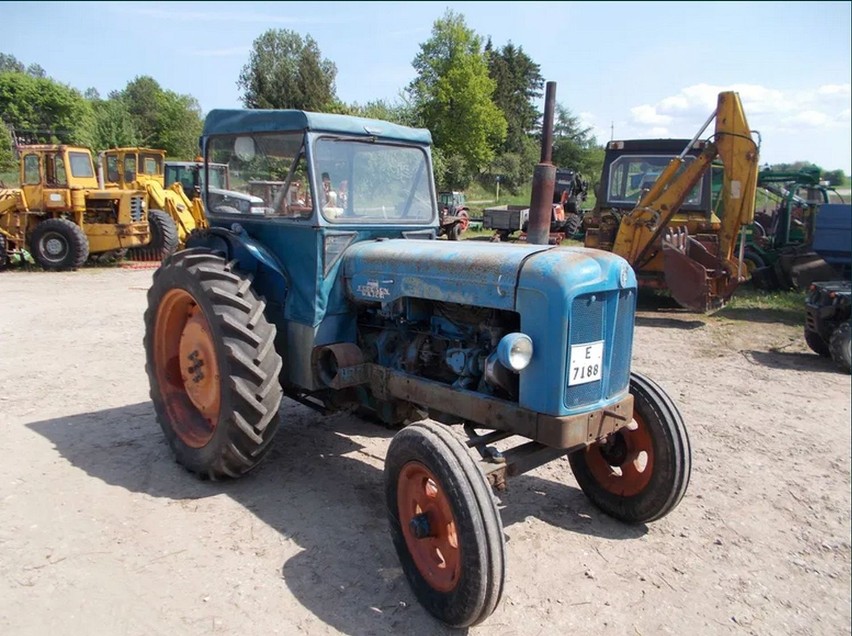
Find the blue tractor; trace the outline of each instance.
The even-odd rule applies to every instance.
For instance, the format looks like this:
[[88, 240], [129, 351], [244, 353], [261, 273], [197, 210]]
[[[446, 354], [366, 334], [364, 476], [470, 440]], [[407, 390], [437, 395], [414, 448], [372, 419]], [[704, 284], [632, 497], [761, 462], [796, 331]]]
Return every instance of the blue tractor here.
[[622, 258], [602, 251], [526, 244], [508, 245], [438, 240], [439, 214], [433, 179], [429, 131], [353, 117], [282, 110], [214, 110], [207, 116], [200, 146], [206, 165], [227, 164], [233, 189], [248, 193], [251, 183], [273, 183], [251, 214], [205, 202], [211, 228], [194, 232], [184, 249], [166, 260], [155, 274], [145, 315], [146, 364], [156, 416], [179, 463], [204, 479], [236, 478], [253, 470], [269, 451], [279, 423], [278, 408], [284, 396], [325, 412], [349, 410], [400, 428], [391, 442], [385, 462], [385, 497], [393, 543], [416, 597], [436, 618], [459, 628], [487, 619], [501, 600], [505, 569], [503, 529], [492, 488], [504, 489], [509, 478], [566, 454], [581, 489], [600, 510], [626, 522], [643, 523], [663, 517], [681, 501], [690, 477], [691, 455], [688, 436], [677, 406], [655, 382], [630, 370], [636, 291], [635, 273]]

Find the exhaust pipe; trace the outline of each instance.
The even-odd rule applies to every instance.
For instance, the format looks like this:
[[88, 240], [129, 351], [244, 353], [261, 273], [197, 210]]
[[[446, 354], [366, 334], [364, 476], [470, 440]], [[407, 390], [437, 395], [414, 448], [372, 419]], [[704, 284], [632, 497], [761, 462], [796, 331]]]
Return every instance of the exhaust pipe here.
[[529, 217], [528, 221], [527, 242], [534, 244], [546, 245], [549, 241], [553, 199], [556, 176], [556, 169], [552, 162], [552, 153], [554, 121], [556, 82], [550, 81], [546, 83], [545, 108], [542, 127], [542, 142], [540, 162], [536, 166], [534, 170]]

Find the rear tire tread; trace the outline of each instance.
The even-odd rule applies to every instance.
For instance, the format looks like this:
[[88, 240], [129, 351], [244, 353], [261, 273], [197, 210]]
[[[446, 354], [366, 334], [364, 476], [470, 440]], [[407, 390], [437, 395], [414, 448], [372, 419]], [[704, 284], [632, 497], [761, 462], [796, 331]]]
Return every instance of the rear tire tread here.
[[[277, 416], [283, 393], [277, 377], [283, 362], [274, 347], [276, 328], [265, 320], [258, 320], [253, 329], [244, 324], [259, 306], [261, 314], [266, 303], [250, 290], [250, 276], [233, 273], [224, 258], [200, 247], [175, 253], [167, 258], [154, 275], [154, 283], [148, 293], [148, 308], [145, 314], [146, 332], [144, 341], [147, 354], [146, 368], [151, 384], [151, 394], [158, 420], [180, 464], [203, 478], [238, 477], [252, 470], [267, 453], [278, 426]], [[217, 346], [222, 390], [220, 416], [213, 438], [201, 449], [192, 449], [184, 445], [173, 430], [157, 382], [153, 366], [153, 349], [154, 329], [159, 298], [176, 285], [188, 290], [204, 311]], [[222, 293], [232, 297], [240, 297], [241, 303], [220, 301]], [[162, 283], [164, 277], [174, 279], [174, 283]]]

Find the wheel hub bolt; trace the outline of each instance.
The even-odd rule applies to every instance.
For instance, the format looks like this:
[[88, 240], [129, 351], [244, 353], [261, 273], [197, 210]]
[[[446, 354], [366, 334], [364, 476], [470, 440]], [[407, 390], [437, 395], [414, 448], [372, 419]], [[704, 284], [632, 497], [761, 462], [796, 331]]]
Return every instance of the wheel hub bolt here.
[[425, 513], [421, 513], [412, 518], [409, 524], [410, 529], [412, 533], [416, 538], [421, 539], [427, 538], [431, 536], [431, 529], [428, 517]]

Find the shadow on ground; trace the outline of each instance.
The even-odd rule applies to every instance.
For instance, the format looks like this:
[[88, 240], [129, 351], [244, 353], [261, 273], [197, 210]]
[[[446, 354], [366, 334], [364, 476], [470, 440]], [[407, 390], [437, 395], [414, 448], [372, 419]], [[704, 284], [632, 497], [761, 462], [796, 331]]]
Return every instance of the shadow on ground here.
[[836, 374], [845, 374], [832, 359], [808, 352], [788, 352], [780, 350], [763, 351], [759, 350], [748, 350], [741, 353], [754, 362], [771, 368], [801, 370], [809, 372], [818, 372]]
[[[383, 495], [383, 474], [374, 464], [383, 461], [348, 436], [353, 435], [390, 439], [392, 431], [345, 414], [324, 418], [287, 400], [281, 410], [282, 424], [269, 456], [252, 475], [230, 482], [201, 482], [175, 463], [157, 423], [150, 402], [32, 423], [27, 426], [50, 441], [65, 459], [92, 477], [133, 492], [175, 500], [198, 500], [221, 494], [228, 495], [281, 534], [304, 549], [282, 565], [282, 578], [295, 597], [321, 620], [346, 634], [397, 633], [425, 635], [460, 633], [440, 625], [418, 605], [403, 575], [388, 534]], [[510, 538], [512, 525], [531, 515], [566, 531], [616, 539], [636, 538], [646, 532], [645, 526], [626, 526], [596, 511], [578, 489], [525, 474], [511, 481], [509, 491], [501, 494], [503, 523]], [[571, 471], [566, 459], [561, 459], [566, 471]], [[511, 558], [506, 573], [511, 576]]]

